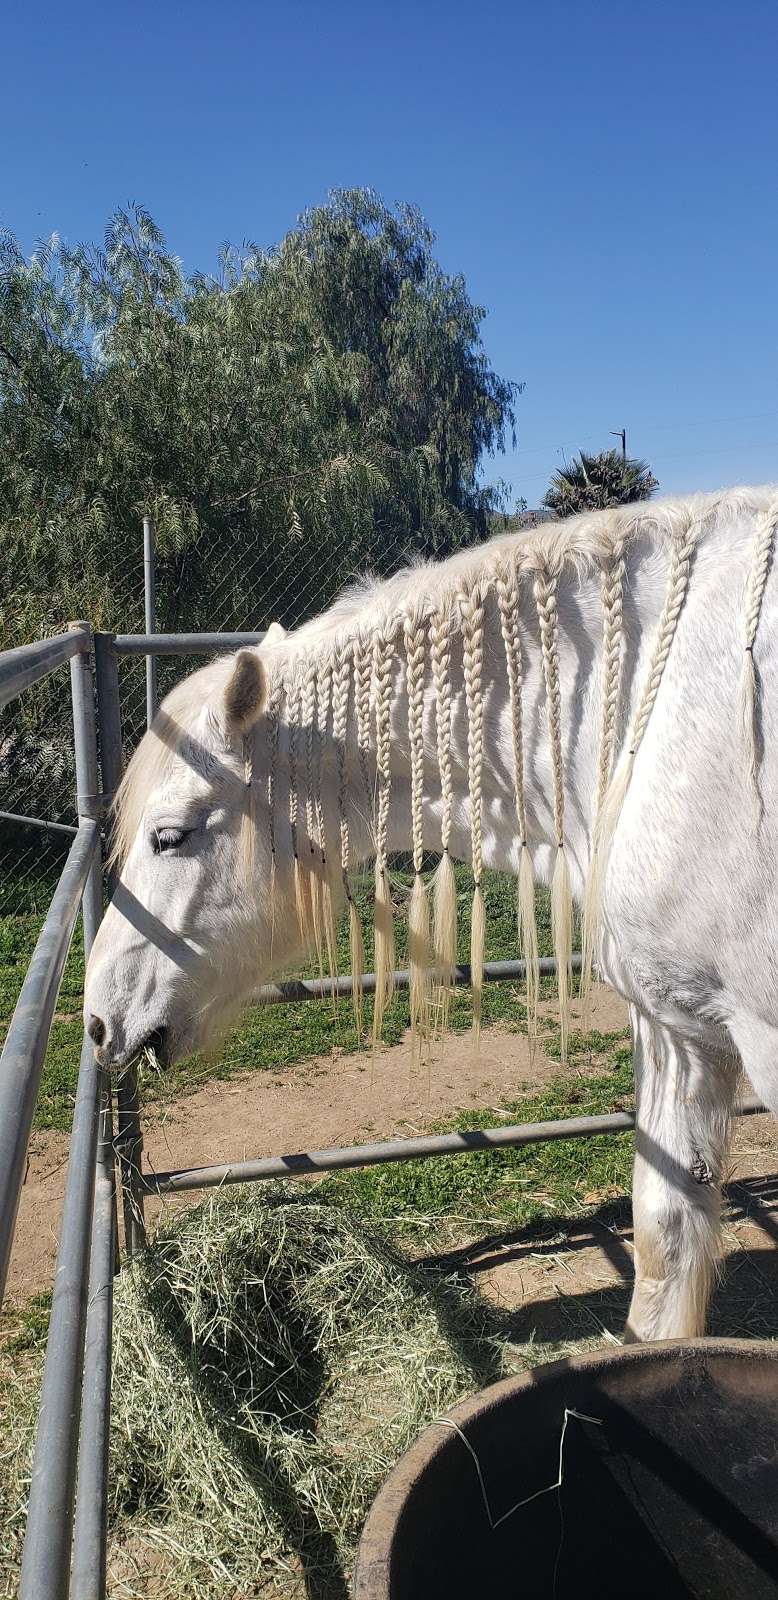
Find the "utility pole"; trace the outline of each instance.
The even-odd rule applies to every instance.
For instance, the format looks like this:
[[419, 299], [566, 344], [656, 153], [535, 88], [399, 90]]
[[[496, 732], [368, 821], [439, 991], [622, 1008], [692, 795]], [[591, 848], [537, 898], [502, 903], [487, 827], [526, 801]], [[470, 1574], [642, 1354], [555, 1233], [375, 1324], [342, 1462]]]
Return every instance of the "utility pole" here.
[[622, 460], [626, 461], [627, 452], [626, 451], [626, 429], [620, 430], [611, 430], [612, 436], [619, 437], [622, 443]]

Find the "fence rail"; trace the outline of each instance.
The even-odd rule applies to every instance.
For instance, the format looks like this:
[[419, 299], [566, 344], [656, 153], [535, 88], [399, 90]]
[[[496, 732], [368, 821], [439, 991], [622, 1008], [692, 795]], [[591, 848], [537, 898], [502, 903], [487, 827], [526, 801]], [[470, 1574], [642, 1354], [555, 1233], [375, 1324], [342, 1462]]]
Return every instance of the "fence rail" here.
[[34, 642], [0, 653], [0, 708], [25, 690], [41, 680], [80, 651], [89, 647], [89, 632], [79, 628], [53, 637], [47, 640]]
[[[461, 1155], [486, 1150], [497, 1150], [545, 1142], [619, 1134], [635, 1130], [635, 1115], [629, 1111], [610, 1114], [504, 1126], [329, 1149], [144, 1175], [143, 1186], [147, 1194], [179, 1192], [256, 1181], [299, 1177], [402, 1161]], [[761, 1114], [766, 1108], [756, 1097], [740, 1100], [733, 1112], [738, 1116]]]

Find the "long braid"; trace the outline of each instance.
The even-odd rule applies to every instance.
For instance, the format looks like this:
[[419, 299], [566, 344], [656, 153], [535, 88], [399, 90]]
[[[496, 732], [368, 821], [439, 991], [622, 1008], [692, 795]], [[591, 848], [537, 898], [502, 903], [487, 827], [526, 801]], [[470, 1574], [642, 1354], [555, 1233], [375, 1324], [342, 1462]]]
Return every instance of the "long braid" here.
[[602, 806], [587, 890], [588, 928], [587, 939], [594, 954], [599, 939], [604, 881], [615, 831], [633, 771], [635, 760], [654, 706], [687, 592], [693, 556], [700, 530], [700, 521], [690, 519], [686, 526], [673, 534], [665, 596], [648, 671], [629, 733], [627, 749], [613, 776]]
[[373, 663], [375, 690], [377, 793], [376, 824], [375, 905], [374, 932], [376, 985], [375, 990], [373, 1035], [374, 1046], [379, 1042], [385, 1008], [394, 991], [395, 949], [394, 924], [387, 864], [388, 823], [391, 792], [391, 708], [395, 653], [393, 633], [378, 632], [375, 642]]
[[302, 719], [302, 685], [299, 679], [293, 687], [288, 707], [289, 729], [289, 819], [293, 864], [293, 881], [296, 911], [300, 935], [305, 947], [310, 947], [313, 942], [310, 889], [310, 879], [306, 862], [302, 862], [300, 857], [298, 773], [299, 741]]
[[371, 736], [370, 732], [371, 710], [371, 688], [373, 668], [373, 653], [371, 647], [356, 639], [353, 648], [354, 678], [354, 695], [356, 715], [357, 745], [358, 761], [363, 785], [368, 817], [372, 815], [374, 803], [373, 781], [371, 777], [370, 758]]
[[276, 790], [280, 729], [281, 708], [284, 690], [282, 684], [278, 683], [273, 690], [269, 699], [267, 713], [268, 764], [267, 789], [268, 819], [268, 830], [270, 857], [270, 895], [271, 917], [270, 958], [272, 962], [275, 929], [276, 849]]
[[436, 976], [439, 988], [438, 1009], [441, 1027], [445, 1029], [450, 1008], [453, 980], [457, 957], [457, 907], [455, 875], [450, 853], [450, 840], [453, 799], [453, 787], [451, 765], [451, 704], [450, 649], [451, 617], [446, 611], [436, 612], [430, 622], [430, 654], [435, 695], [437, 755], [442, 804], [441, 821], [442, 856], [434, 877], [434, 948]]
[[337, 989], [334, 981], [337, 976], [337, 942], [334, 923], [333, 905], [326, 846], [326, 830], [323, 803], [322, 771], [323, 751], [326, 744], [333, 680], [333, 665], [329, 659], [320, 664], [317, 674], [317, 720], [314, 743], [315, 750], [314, 771], [314, 799], [318, 848], [320, 856], [321, 874], [320, 900], [329, 975], [332, 982], [333, 999], [337, 1005]]
[[558, 657], [557, 573], [542, 567], [535, 575], [534, 591], [540, 631], [553, 784], [554, 827], [557, 849], [551, 889], [552, 934], [557, 966], [562, 1061], [566, 1060], [570, 1021], [570, 998], [572, 963], [572, 897], [564, 834], [564, 782], [561, 722], [561, 694]]
[[320, 978], [323, 984], [324, 974], [322, 940], [322, 880], [316, 845], [316, 754], [317, 738], [316, 719], [317, 667], [315, 657], [311, 656], [303, 681], [302, 711], [306, 740], [306, 782], [305, 803], [306, 825], [308, 840], [308, 869], [310, 889], [311, 919], [311, 928]]
[[349, 879], [350, 863], [350, 838], [347, 801], [346, 741], [349, 695], [354, 657], [353, 647], [346, 644], [336, 653], [333, 670], [333, 738], [335, 745], [337, 769], [337, 803], [339, 822], [343, 886], [348, 906], [352, 999], [357, 1037], [361, 1039], [362, 1029], [363, 1007], [364, 946], [359, 915], [352, 893]]
[[741, 716], [747, 773], [758, 800], [758, 698], [759, 682], [753, 652], [768, 575], [771, 567], [778, 514], [774, 505], [769, 508], [757, 530], [753, 546], [753, 557], [744, 599], [744, 656], [740, 688]]
[[410, 1007], [412, 1038], [417, 1041], [427, 1030], [429, 1019], [429, 980], [431, 960], [429, 916], [426, 892], [422, 878], [423, 850], [424, 737], [423, 726], [426, 633], [424, 623], [417, 613], [410, 613], [404, 619], [404, 643], [406, 659], [406, 687], [408, 706], [408, 729], [411, 766], [411, 804], [414, 881], [409, 910]]
[[525, 789], [522, 700], [523, 676], [518, 616], [519, 599], [516, 569], [512, 562], [498, 575], [497, 590], [501, 629], [505, 652], [510, 704], [516, 814], [519, 844], [519, 855], [517, 881], [517, 910], [519, 945], [525, 964], [526, 979], [528, 1036], [531, 1042], [535, 1040], [537, 1029], [537, 1009], [539, 990], [539, 957], [533, 869], [528, 843]]
[[243, 736], [244, 790], [244, 805], [241, 824], [241, 847], [243, 870], [246, 881], [251, 886], [254, 876], [256, 832], [256, 801], [254, 785], [254, 741], [257, 730], [251, 726]]
[[603, 611], [603, 651], [601, 685], [602, 705], [596, 794], [592, 827], [590, 868], [587, 880], [583, 912], [583, 943], [580, 988], [583, 1004], [584, 1027], [587, 1028], [594, 950], [595, 931], [592, 899], [598, 892], [598, 867], [596, 858], [599, 852], [601, 815], [612, 772], [622, 686], [623, 620], [623, 589], [626, 563], [625, 559], [626, 535], [621, 531], [614, 541], [612, 552], [602, 568], [600, 588]]
[[482, 793], [483, 759], [483, 629], [484, 614], [483, 588], [477, 585], [460, 598], [463, 640], [463, 670], [468, 721], [468, 779], [470, 810], [472, 866], [474, 881], [474, 893], [471, 917], [471, 976], [475, 1039], [478, 1044], [481, 1025], [485, 931], [485, 910], [482, 885]]

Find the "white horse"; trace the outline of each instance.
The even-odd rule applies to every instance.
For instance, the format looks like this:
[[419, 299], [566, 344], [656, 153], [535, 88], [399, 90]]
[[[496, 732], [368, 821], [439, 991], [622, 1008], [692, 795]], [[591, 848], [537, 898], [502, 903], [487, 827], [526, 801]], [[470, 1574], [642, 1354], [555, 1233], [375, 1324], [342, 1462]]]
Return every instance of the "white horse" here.
[[[220, 658], [179, 685], [167, 698], [129, 766], [115, 807], [119, 884], [92, 951], [86, 986], [86, 1023], [102, 1065], [121, 1066], [153, 1035], [171, 1060], [205, 1044], [264, 980], [330, 931], [354, 865], [376, 857], [376, 1031], [395, 966], [386, 856], [412, 846], [418, 871], [410, 908], [413, 1023], [424, 1027], [431, 978], [444, 985], [457, 937], [450, 856], [472, 860], [476, 883], [472, 955], [476, 1011], [483, 950], [481, 866], [517, 873], [531, 1018], [537, 989], [532, 878], [551, 881], [563, 1027], [567, 1021], [571, 891], [587, 906], [585, 949], [630, 1007], [637, 1086], [634, 1208], [636, 1280], [626, 1335], [640, 1340], [701, 1334], [719, 1247], [720, 1188], [740, 1067], [767, 1104], [778, 1112], [778, 971], [773, 950], [778, 913], [778, 593], [769, 581], [778, 489], [742, 490], [609, 511], [506, 537], [350, 592], [325, 614], [288, 637], [275, 627], [260, 648]], [[432, 928], [419, 870], [423, 850], [441, 851]], [[352, 960], [359, 978], [362, 930], [351, 904]]]

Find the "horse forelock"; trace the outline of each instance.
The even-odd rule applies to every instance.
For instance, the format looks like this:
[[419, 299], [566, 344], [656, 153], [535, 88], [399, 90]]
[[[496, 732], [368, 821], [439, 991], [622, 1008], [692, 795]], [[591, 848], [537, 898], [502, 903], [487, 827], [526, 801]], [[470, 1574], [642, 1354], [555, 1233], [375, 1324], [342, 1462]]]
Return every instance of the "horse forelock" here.
[[113, 801], [111, 813], [112, 837], [109, 863], [120, 869], [126, 861], [151, 796], [163, 787], [178, 765], [199, 772], [207, 779], [215, 752], [208, 748], [205, 738], [208, 706], [223, 689], [232, 668], [232, 657], [225, 655], [185, 678], [170, 691], [132, 756]]

